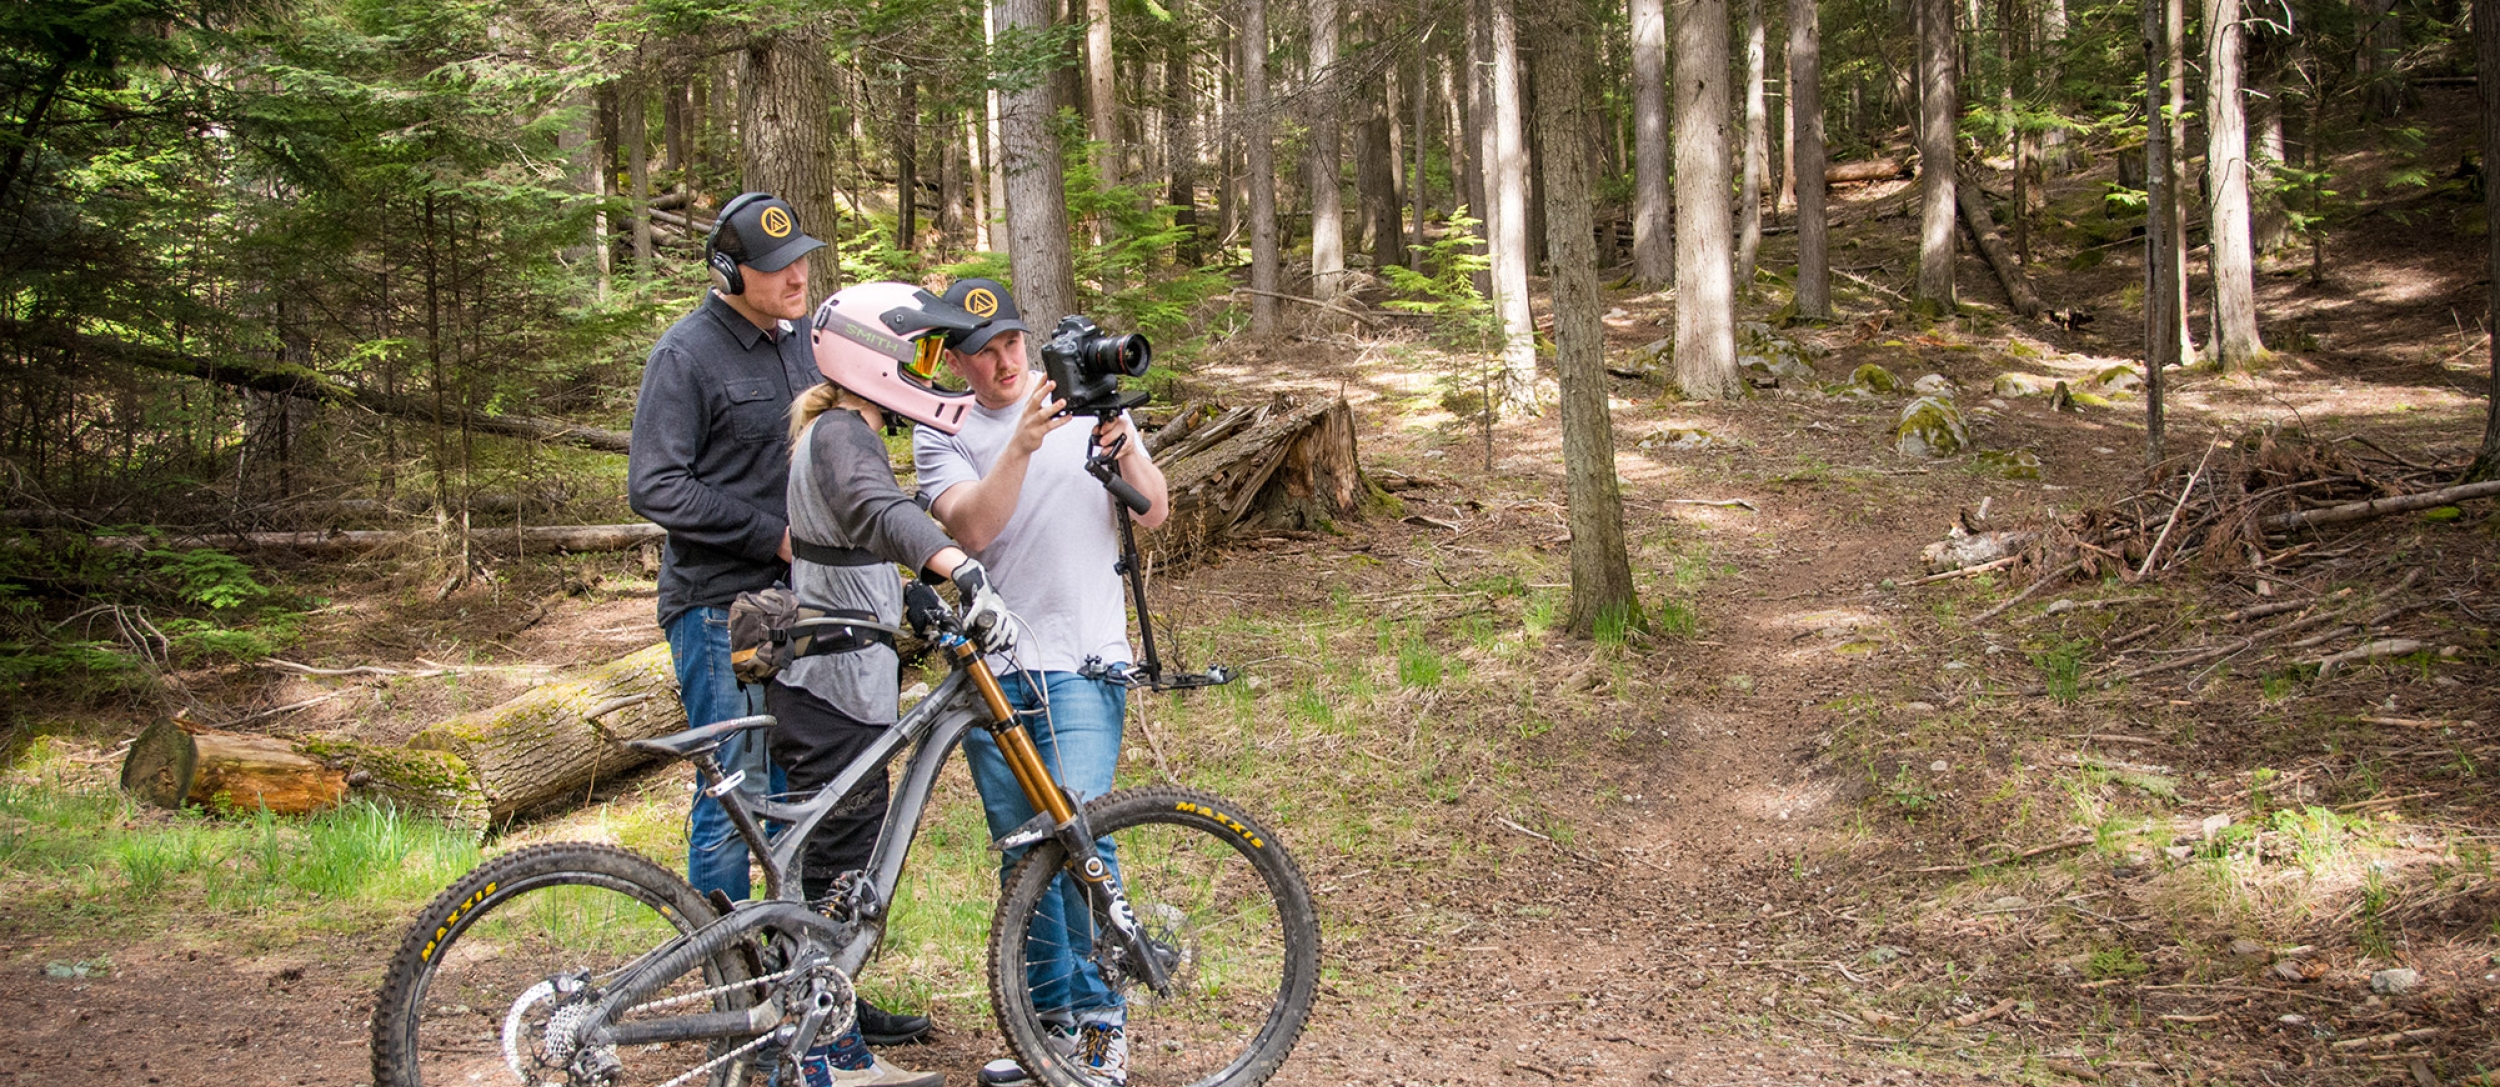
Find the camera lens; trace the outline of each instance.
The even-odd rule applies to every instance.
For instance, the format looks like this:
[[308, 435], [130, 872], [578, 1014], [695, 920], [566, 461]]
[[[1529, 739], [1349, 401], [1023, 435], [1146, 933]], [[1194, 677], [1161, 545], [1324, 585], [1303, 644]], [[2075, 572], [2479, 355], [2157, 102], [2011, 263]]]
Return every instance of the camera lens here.
[[1141, 334], [1105, 335], [1094, 338], [1087, 346], [1087, 369], [1098, 373], [1119, 373], [1131, 376], [1141, 376], [1147, 371], [1151, 357], [1151, 348], [1146, 338]]

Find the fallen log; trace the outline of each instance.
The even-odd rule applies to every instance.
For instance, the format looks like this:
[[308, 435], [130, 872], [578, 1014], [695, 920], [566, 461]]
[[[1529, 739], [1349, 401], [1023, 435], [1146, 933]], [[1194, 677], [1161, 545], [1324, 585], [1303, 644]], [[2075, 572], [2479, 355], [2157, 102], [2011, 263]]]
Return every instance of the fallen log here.
[[2456, 486], [2415, 494], [2403, 495], [2266, 517], [2261, 523], [2266, 531], [2279, 532], [2366, 520], [2378, 517], [2439, 507], [2479, 498], [2500, 496], [2500, 481], [2487, 481]]
[[1910, 178], [1914, 175], [1911, 166], [1905, 161], [1888, 157], [1830, 165], [1826, 171], [1826, 184], [1850, 184]]
[[1310, 530], [1356, 512], [1367, 491], [1356, 458], [1351, 411], [1344, 399], [1297, 400], [1282, 398], [1260, 407], [1185, 413], [1189, 426], [1175, 442], [1153, 442], [1171, 497], [1171, 512], [1165, 524], [1140, 541], [1164, 568], [1218, 544], [1247, 526]]
[[1966, 226], [2006, 292], [2013, 310], [2022, 317], [2035, 318], [2047, 309], [2024, 271], [1999, 235], [1985, 202], [1984, 194], [1976, 183], [1957, 184], [1957, 202]]
[[347, 774], [297, 751], [290, 742], [280, 738], [191, 727], [170, 719], [160, 719], [135, 738], [121, 772], [121, 786], [147, 803], [168, 808], [195, 806], [220, 811], [247, 812], [263, 808], [276, 815], [301, 816], [336, 806], [348, 792]]
[[490, 821], [499, 823], [556, 800], [590, 791], [601, 780], [610, 780], [647, 762], [649, 757], [622, 746], [623, 741], [666, 736], [687, 727], [667, 644], [661, 643], [572, 677], [533, 688], [498, 706], [460, 716], [425, 729], [407, 743], [410, 750], [444, 752], [457, 758]]
[[497, 415], [445, 406], [439, 414], [432, 399], [343, 386], [318, 373], [299, 367], [279, 367], [247, 360], [203, 358], [147, 344], [75, 332], [38, 333], [14, 322], [0, 322], [0, 339], [39, 344], [127, 365], [187, 376], [224, 385], [327, 403], [347, 404], [384, 415], [464, 428], [475, 432], [617, 453], [628, 453], [629, 433], [537, 417]]
[[[282, 550], [323, 557], [353, 556], [401, 543], [419, 534], [411, 530], [348, 530], [340, 531], [219, 533], [172, 536], [111, 536], [92, 539], [97, 548], [138, 551], [167, 547], [206, 547], [227, 550]], [[604, 525], [536, 526], [473, 529], [470, 536], [472, 546], [489, 551], [527, 550], [532, 551], [602, 552], [623, 550], [664, 539], [666, 531], [648, 522]]]

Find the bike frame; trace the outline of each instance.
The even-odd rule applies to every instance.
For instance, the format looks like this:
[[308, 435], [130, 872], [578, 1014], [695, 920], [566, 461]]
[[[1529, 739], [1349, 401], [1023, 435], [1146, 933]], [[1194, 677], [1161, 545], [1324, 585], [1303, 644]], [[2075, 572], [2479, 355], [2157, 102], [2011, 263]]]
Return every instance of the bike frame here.
[[[752, 1008], [619, 1023], [615, 1017], [643, 1002], [661, 985], [704, 962], [737, 940], [766, 927], [806, 934], [815, 948], [802, 948], [793, 966], [831, 965], [847, 977], [855, 975], [882, 937], [892, 897], [941, 769], [971, 727], [988, 727], [1037, 816], [991, 844], [1002, 851], [1056, 838], [1069, 852], [1068, 874], [1079, 881], [1098, 915], [1108, 920], [1123, 959], [1158, 993], [1169, 989], [1168, 963], [1154, 953], [1114, 873], [1098, 857], [1089, 824], [1075, 799], [1059, 786], [977, 648], [957, 632], [939, 634], [936, 645], [955, 659], [949, 675], [814, 796], [801, 803], [746, 800], [707, 752], [691, 757], [707, 790], [717, 797], [751, 850], [765, 861], [766, 896], [741, 903], [714, 922], [659, 949], [626, 972], [602, 999], [590, 1039], [616, 1045], [747, 1036], [779, 1026], [786, 1012], [766, 999]], [[907, 746], [913, 748], [891, 798], [852, 918], [842, 921], [818, 912], [793, 892], [801, 854], [817, 825], [872, 773], [879, 772]], [[757, 818], [788, 824], [776, 843], [765, 834]], [[791, 1044], [802, 1048], [813, 1039], [795, 1038]]]

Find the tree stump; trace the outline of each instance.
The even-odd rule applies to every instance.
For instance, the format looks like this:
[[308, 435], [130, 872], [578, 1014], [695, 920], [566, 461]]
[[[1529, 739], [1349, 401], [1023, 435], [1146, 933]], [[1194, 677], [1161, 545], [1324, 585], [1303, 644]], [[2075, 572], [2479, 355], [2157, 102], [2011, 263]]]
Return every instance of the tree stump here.
[[1247, 525], [1307, 529], [1356, 512], [1366, 492], [1356, 455], [1350, 408], [1344, 399], [1299, 400], [1282, 397], [1265, 405], [1247, 408], [1186, 410], [1148, 442], [1165, 474], [1172, 509], [1165, 523], [1141, 541], [1141, 548], [1153, 555], [1160, 570], [1185, 563]]
[[428, 728], [408, 741], [411, 750], [449, 753], [464, 768], [491, 820], [500, 822], [535, 807], [591, 788], [643, 764], [649, 757], [621, 746], [622, 741], [662, 737], [687, 728], [667, 644], [660, 643], [579, 675], [533, 688], [498, 706], [457, 717]]
[[298, 752], [292, 743], [281, 738], [190, 728], [166, 718], [148, 727], [134, 742], [121, 772], [124, 789], [159, 807], [178, 808], [190, 805], [219, 810], [246, 811], [263, 808], [277, 815], [301, 816], [336, 806], [347, 792], [347, 774]]

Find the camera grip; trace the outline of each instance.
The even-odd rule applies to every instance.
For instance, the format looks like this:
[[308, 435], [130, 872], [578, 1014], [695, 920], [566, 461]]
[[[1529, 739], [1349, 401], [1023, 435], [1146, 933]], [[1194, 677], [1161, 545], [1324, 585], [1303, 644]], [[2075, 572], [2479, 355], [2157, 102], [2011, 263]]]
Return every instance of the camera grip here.
[[1151, 508], [1151, 502], [1139, 491], [1119, 476], [1113, 475], [1103, 481], [1106, 488], [1118, 501], [1133, 513], [1143, 515]]

